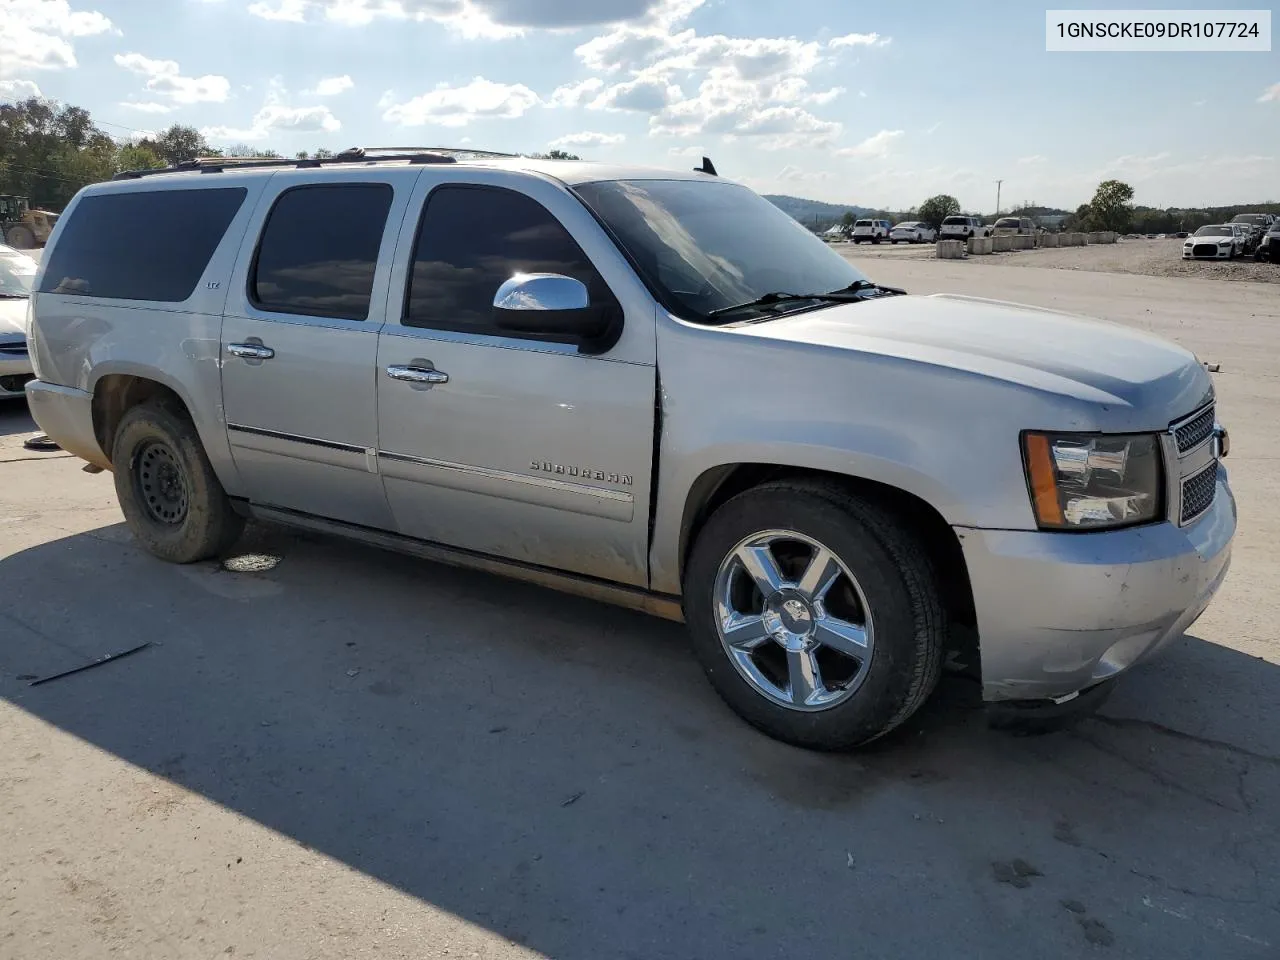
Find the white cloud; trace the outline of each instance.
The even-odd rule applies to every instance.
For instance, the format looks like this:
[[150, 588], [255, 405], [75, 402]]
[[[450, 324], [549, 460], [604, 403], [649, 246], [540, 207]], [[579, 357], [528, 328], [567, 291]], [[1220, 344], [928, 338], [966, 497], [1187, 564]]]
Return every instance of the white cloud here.
[[1258, 98], [1258, 102], [1280, 102], [1280, 83], [1276, 83], [1267, 88]]
[[223, 126], [207, 127], [200, 131], [209, 140], [218, 141], [263, 140], [276, 133], [335, 133], [341, 129], [341, 123], [326, 106], [290, 107], [276, 103], [268, 103], [254, 116], [249, 127], [244, 129]]
[[321, 79], [314, 89], [306, 92], [318, 96], [336, 96], [352, 88], [355, 84], [349, 75], [340, 76]]
[[605, 85], [599, 77], [591, 77], [580, 82], [562, 85], [554, 90], [549, 101], [550, 106], [563, 107], [575, 107], [584, 105], [596, 95]]
[[886, 156], [894, 143], [905, 133], [901, 130], [882, 130], [869, 137], [854, 147], [838, 150], [836, 155], [847, 157], [860, 157], [865, 158]]
[[822, 120], [803, 107], [788, 103], [777, 103], [770, 95], [775, 85], [761, 85], [744, 80], [734, 68], [726, 66], [711, 69], [695, 96], [675, 102], [650, 119], [650, 129], [653, 134], [675, 136], [693, 136], [708, 134], [754, 138], [758, 145], [767, 149], [781, 149], [799, 146], [818, 147], [830, 145], [842, 128], [838, 122]]
[[652, 113], [682, 98], [682, 92], [679, 87], [661, 79], [641, 77], [636, 79], [614, 85], [604, 90], [588, 105], [590, 109], [604, 109], [618, 111], [632, 111]]
[[21, 100], [42, 95], [38, 85], [33, 81], [18, 79], [13, 80], [0, 80], [0, 98], [15, 100]]
[[1017, 159], [1017, 164], [1026, 165], [1041, 164], [1047, 159], [1041, 155], [1031, 155], [1023, 157]]
[[852, 33], [831, 39], [828, 45], [834, 49], [863, 46], [877, 46], [882, 47], [888, 45], [892, 40], [888, 37], [882, 37], [877, 33]]
[[669, 156], [676, 157], [692, 157], [699, 158], [705, 154], [703, 146], [677, 146], [669, 148], [667, 152]]
[[551, 141], [549, 146], [553, 148], [559, 148], [575, 146], [608, 146], [623, 143], [626, 138], [625, 134], [608, 134], [596, 132], [584, 131], [563, 136]]
[[509, 119], [519, 117], [542, 102], [537, 94], [522, 84], [503, 84], [477, 77], [465, 86], [453, 87], [443, 84], [428, 92], [403, 103], [388, 105], [383, 114], [383, 120], [405, 126], [419, 126], [431, 124], [448, 127], [462, 127], [474, 120], [492, 118]]
[[179, 104], [189, 104], [203, 102], [224, 102], [230, 94], [230, 84], [226, 77], [215, 75], [206, 75], [198, 77], [188, 77], [181, 75], [179, 64], [171, 60], [155, 60], [138, 53], [116, 54], [113, 61], [120, 67], [146, 78], [145, 89], [155, 94], [169, 98]]
[[176, 108], [170, 105], [156, 102], [123, 101], [118, 104], [120, 107], [143, 113], [156, 114], [165, 114], [171, 112]]
[[774, 179], [786, 182], [819, 182], [831, 179], [830, 171], [821, 170], [815, 171], [807, 171], [795, 165], [786, 165], [778, 173]]
[[562, 0], [558, 2], [543, 0], [257, 0], [248, 7], [251, 14], [269, 20], [300, 23], [320, 19], [349, 26], [363, 26], [380, 19], [429, 21], [441, 24], [468, 38], [495, 39], [520, 35], [529, 29], [563, 30], [584, 26], [649, 20], [670, 5], [670, 0]]
[[0, 79], [13, 77], [35, 70], [73, 69], [77, 64], [72, 39], [114, 32], [112, 22], [103, 14], [94, 10], [73, 10], [68, 0], [3, 0], [0, 4]]

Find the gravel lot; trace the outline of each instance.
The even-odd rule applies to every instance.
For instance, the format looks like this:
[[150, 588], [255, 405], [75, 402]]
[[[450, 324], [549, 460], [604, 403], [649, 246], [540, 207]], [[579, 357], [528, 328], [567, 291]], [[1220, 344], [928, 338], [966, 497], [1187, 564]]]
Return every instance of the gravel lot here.
[[[1048, 248], [969, 257], [965, 263], [989, 266], [1012, 266], [1140, 275], [1145, 276], [1280, 283], [1280, 265], [1256, 262], [1251, 257], [1219, 262], [1182, 260], [1180, 239], [1150, 240], [1120, 240], [1115, 244], [1060, 248]], [[874, 260], [887, 259], [936, 260], [935, 248], [930, 245], [909, 246], [836, 244], [835, 248], [848, 258]]]
[[[1017, 738], [987, 730], [963, 683], [951, 680], [907, 727], [858, 756], [815, 756], [760, 737], [728, 713], [704, 682], [678, 627], [578, 599], [319, 538], [260, 528], [242, 546], [279, 562], [236, 574], [213, 564], [174, 568], [140, 554], [121, 523], [109, 475], [88, 475], [68, 456], [25, 452], [20, 441], [36, 428], [19, 404], [0, 411], [0, 869], [0, 958], [422, 958], [881, 958], [1274, 958], [1280, 954], [1280, 643], [1279, 542], [1280, 308], [1270, 285], [1095, 274], [1085, 283], [1063, 271], [870, 255], [864, 247], [856, 261], [875, 278], [923, 293], [949, 291], [1078, 310], [1160, 332], [1219, 362], [1220, 412], [1232, 430], [1231, 469], [1242, 518], [1233, 568], [1217, 601], [1167, 656], [1127, 677], [1097, 717], [1051, 737]], [[126, 659], [41, 686], [26, 682], [151, 639], [153, 646]]]

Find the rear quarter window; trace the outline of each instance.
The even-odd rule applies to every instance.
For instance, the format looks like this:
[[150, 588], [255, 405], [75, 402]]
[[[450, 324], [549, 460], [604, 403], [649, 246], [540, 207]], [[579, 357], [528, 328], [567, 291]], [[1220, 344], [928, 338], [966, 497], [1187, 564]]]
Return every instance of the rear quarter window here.
[[243, 203], [247, 191], [239, 186], [209, 189], [136, 191], [94, 195], [82, 198], [74, 208], [48, 258], [48, 263], [39, 291], [88, 297], [179, 303], [189, 299], [224, 234]]

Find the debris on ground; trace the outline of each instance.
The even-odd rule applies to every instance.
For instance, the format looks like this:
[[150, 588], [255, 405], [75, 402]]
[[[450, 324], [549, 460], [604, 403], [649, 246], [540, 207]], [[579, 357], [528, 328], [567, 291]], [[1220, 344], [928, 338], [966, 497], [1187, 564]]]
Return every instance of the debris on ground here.
[[147, 641], [132, 648], [115, 653], [108, 654], [86, 664], [52, 675], [30, 681], [28, 686], [35, 686], [72, 675], [130, 655], [150, 646], [152, 641]]
[[561, 807], [567, 807], [577, 802], [579, 799], [585, 795], [585, 791], [579, 791], [561, 802]]
[[349, 678], [353, 678], [359, 675], [360, 671], [358, 668], [351, 668], [346, 671], [346, 676]]
[[30, 437], [22, 443], [25, 449], [36, 451], [57, 451], [62, 448], [47, 435], [43, 434], [38, 434]]
[[1220, 363], [1206, 361], [1202, 363], [1208, 372], [1215, 373], [1220, 372]]

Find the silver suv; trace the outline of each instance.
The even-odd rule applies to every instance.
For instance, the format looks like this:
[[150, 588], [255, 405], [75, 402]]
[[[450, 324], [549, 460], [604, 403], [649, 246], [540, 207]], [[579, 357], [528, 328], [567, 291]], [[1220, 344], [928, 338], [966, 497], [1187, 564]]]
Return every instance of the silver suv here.
[[934, 689], [946, 652], [976, 633], [986, 699], [1048, 703], [1094, 692], [1180, 634], [1208, 604], [1226, 573], [1236, 521], [1210, 377], [1189, 351], [1135, 329], [991, 301], [953, 296], [912, 296], [877, 284], [762, 197], [703, 168], [691, 173], [421, 150], [402, 156], [352, 152], [327, 161], [208, 161], [84, 188], [58, 223], [35, 284], [31, 341], [37, 378], [26, 389], [38, 425], [68, 451], [111, 471], [126, 520], [141, 547], [178, 564], [213, 558], [233, 546], [246, 517], [282, 521], [436, 559], [494, 571], [687, 622], [695, 651], [717, 692], [749, 722], [788, 742], [830, 750], [862, 744], [901, 724]]

